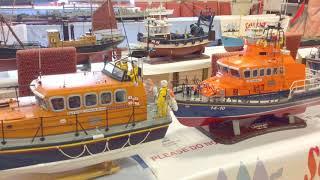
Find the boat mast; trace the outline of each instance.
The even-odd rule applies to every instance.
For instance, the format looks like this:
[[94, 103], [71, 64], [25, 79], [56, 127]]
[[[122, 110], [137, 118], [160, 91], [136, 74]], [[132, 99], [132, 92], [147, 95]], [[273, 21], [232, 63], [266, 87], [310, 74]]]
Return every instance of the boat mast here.
[[[110, 26], [111, 40], [112, 45], [113, 43], [112, 50], [112, 57], [114, 52], [115, 54], [115, 49], [113, 35], [113, 30], [111, 29], [113, 29], [112, 25], [113, 27], [113, 22], [111, 22], [111, 18], [109, 22]], [[113, 8], [113, 6], [111, 2], [111, 0], [107, 0], [108, 6], [108, 13], [110, 17], [111, 13], [110, 8]]]
[[90, 8], [91, 18], [92, 20], [93, 15], [93, 11], [92, 0], [90, 0]]
[[[3, 15], [0, 14], [0, 19], [2, 30], [3, 32], [3, 28], [2, 24], [5, 24], [8, 28], [10, 32], [11, 32], [14, 37], [18, 42], [21, 47], [24, 48], [24, 46], [20, 39], [18, 37], [15, 33], [10, 25], [6, 20]], [[7, 41], [8, 40], [4, 39], [4, 43], [6, 46]]]
[[[150, 37], [150, 17], [148, 13], [148, 17], [146, 18], [147, 20], [147, 24], [148, 22], [147, 27], [147, 56], [149, 60], [150, 57], [150, 43], [149, 45]], [[148, 0], [148, 4], [151, 9], [151, 5], [153, 3], [149, 0]]]

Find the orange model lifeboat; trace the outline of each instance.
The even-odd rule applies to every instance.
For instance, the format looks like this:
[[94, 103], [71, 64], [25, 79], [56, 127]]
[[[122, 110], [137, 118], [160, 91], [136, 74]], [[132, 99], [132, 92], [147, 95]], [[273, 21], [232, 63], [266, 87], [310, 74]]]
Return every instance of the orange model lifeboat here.
[[200, 126], [227, 120], [238, 120], [259, 117], [272, 114], [278, 116], [285, 116], [289, 114], [297, 114], [305, 111], [306, 107], [312, 105], [320, 103], [320, 90], [318, 73], [310, 73], [303, 64], [298, 63], [283, 46], [284, 38], [284, 33], [278, 27], [269, 27], [265, 32], [264, 36], [260, 36], [257, 38], [251, 38], [244, 54], [236, 56], [222, 58], [217, 61], [217, 74], [213, 77], [209, 78], [198, 84], [194, 85], [188, 85], [196, 87], [194, 93], [186, 92], [185, 88], [177, 88], [176, 97], [179, 109], [175, 114], [181, 123], [188, 126]]

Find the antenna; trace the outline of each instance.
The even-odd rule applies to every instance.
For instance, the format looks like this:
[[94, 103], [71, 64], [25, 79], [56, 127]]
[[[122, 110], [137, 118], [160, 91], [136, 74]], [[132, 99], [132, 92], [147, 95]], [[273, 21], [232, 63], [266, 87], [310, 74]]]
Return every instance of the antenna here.
[[124, 24], [120, 9], [118, 10], [120, 17], [120, 18], [124, 31], [127, 44], [128, 48], [129, 54], [131, 54], [131, 50], [127, 36], [127, 34]]
[[[110, 27], [111, 37], [111, 43], [113, 44], [112, 49], [112, 55], [111, 59], [113, 56], [113, 52], [114, 54], [115, 48], [113, 38], [113, 32], [112, 27], [113, 29], [112, 25], [113, 27], [113, 22], [111, 22], [111, 18], [109, 22]], [[111, 14], [110, 7], [110, 5], [112, 9], [113, 7], [111, 2], [110, 4], [111, 0], [107, 0], [108, 5], [108, 9], [109, 17]]]
[[41, 47], [39, 43], [39, 47], [38, 50], [39, 48], [38, 54], [39, 52], [39, 61], [38, 59], [39, 67], [39, 77], [41, 81], [42, 69], [41, 63], [42, 65], [41, 60]]
[[92, 0], [90, 0], [90, 8], [91, 18], [92, 20], [93, 15], [93, 11]]

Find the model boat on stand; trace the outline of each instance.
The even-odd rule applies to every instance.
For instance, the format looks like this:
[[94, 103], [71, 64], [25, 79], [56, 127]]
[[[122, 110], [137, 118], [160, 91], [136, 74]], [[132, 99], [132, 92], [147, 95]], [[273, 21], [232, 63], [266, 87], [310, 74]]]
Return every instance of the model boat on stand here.
[[216, 75], [200, 83], [189, 84], [181, 81], [174, 89], [179, 109], [175, 114], [178, 120], [184, 125], [194, 127], [199, 127], [220, 143], [232, 144], [253, 136], [259, 135], [264, 133], [287, 129], [305, 127], [306, 125], [305, 121], [294, 116], [306, 111], [306, 107], [320, 104], [320, 77], [317, 69], [306, 69], [305, 65], [297, 63], [287, 50], [283, 48], [285, 40], [284, 33], [280, 25], [276, 26], [269, 26], [265, 29], [263, 37], [259, 37], [250, 41], [244, 55], [222, 58], [217, 61], [217, 67], [218, 71]]
[[[42, 76], [32, 82], [30, 86], [34, 96], [5, 100], [1, 100], [0, 115], [1, 128], [0, 161], [0, 170], [6, 170], [19, 168], [46, 163], [52, 163], [48, 165], [77, 162], [77, 168], [82, 160], [86, 166], [89, 162], [97, 164], [113, 158], [109, 153], [125, 151], [129, 147], [157, 140], [164, 137], [171, 121], [171, 117], [168, 110], [167, 102], [175, 102], [168, 92], [167, 84], [163, 83], [159, 93], [164, 95], [157, 98], [157, 102], [147, 100], [149, 96], [141, 79], [141, 63], [137, 63], [121, 60], [121, 62], [113, 62], [107, 63], [102, 72], [90, 72], [56, 75]], [[61, 166], [65, 171], [74, 166]], [[94, 161], [89, 160], [94, 157]], [[44, 165], [32, 167], [42, 167]]]
[[89, 61], [90, 55], [110, 49], [114, 48], [124, 40], [124, 37], [118, 29], [117, 31], [117, 24], [111, 1], [112, 0], [106, 0], [94, 13], [92, 19], [92, 31], [88, 32], [84, 35], [79, 38], [80, 39], [75, 39], [74, 34], [74, 29], [70, 26], [71, 38], [69, 38], [69, 27], [66, 20], [64, 23], [63, 28], [63, 32], [64, 40], [60, 40], [60, 33], [56, 30], [48, 30], [48, 47], [75, 47], [77, 51], [78, 59], [78, 63], [81, 63], [83, 61]]
[[[212, 29], [212, 25], [214, 17], [213, 12], [208, 12], [206, 13], [201, 13], [198, 19], [197, 23], [190, 25], [190, 32], [186, 32], [181, 34], [177, 33], [172, 33], [170, 30], [171, 25], [166, 18], [162, 18], [158, 19], [154, 18], [147, 18], [145, 24], [146, 33], [138, 33], [137, 38], [140, 43], [141, 49], [140, 51], [137, 50], [132, 52], [135, 54], [139, 54], [139, 52], [142, 54], [146, 54], [152, 58], [157, 57], [161, 57], [180, 58], [185, 57], [189, 55], [195, 55], [199, 56], [204, 52], [205, 48], [215, 37], [215, 33]], [[203, 25], [208, 27], [208, 32], [204, 31]]]

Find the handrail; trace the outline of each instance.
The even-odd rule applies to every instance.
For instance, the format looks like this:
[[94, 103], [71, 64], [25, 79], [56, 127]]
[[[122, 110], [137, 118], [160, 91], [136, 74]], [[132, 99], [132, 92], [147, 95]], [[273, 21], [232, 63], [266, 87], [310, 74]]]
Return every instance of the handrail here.
[[[72, 115], [75, 115], [74, 126], [75, 124], [75, 131], [75, 136], [79, 136], [79, 126], [83, 132], [87, 135], [88, 135], [88, 133], [79, 120], [79, 114], [69, 114], [71, 115], [55, 116], [51, 116], [35, 118], [31, 118], [30, 120], [40, 120], [40, 122], [39, 126], [36, 130], [35, 135], [31, 138], [31, 142], [35, 142], [34, 141], [37, 137], [40, 137], [40, 141], [45, 141], [45, 135], [46, 137], [45, 131], [44, 133], [45, 128], [50, 128], [54, 127], [58, 128], [61, 126], [49, 126], [45, 127], [43, 122], [47, 120], [45, 119], [56, 118], [64, 119], [62, 118], [72, 117]], [[107, 110], [95, 111], [99, 113], [99, 115], [104, 115], [102, 114], [104, 111], [105, 115], [105, 120], [106, 124], [105, 129], [107, 132], [109, 129], [109, 119], [110, 121], [109, 114], [109, 110], [111, 109], [105, 109]], [[146, 105], [139, 105], [137, 106], [133, 106], [132, 113], [129, 118], [128, 125], [130, 121], [133, 121], [133, 125], [135, 125], [135, 114], [136, 114], [135, 110], [136, 108], [140, 109]], [[2, 141], [2, 145], [5, 145], [7, 142], [5, 137], [4, 120], [1, 120], [1, 125]], [[27, 128], [23, 127], [25, 128], [14, 129], [13, 131], [17, 131], [29, 129], [35, 129], [33, 128]], [[87, 117], [91, 115], [86, 114], [84, 114], [86, 115], [80, 117]], [[120, 117], [118, 117], [113, 118], [116, 119]], [[123, 109], [119, 112], [124, 111]], [[38, 135], [40, 131], [40, 135], [38, 136]], [[103, 121], [103, 120], [104, 119], [100, 120]], [[116, 110], [118, 109], [113, 109]], [[140, 114], [142, 113], [137, 113]], [[86, 123], [87, 124], [90, 122]]]
[[4, 127], [4, 123], [2, 119], [1, 122], [1, 126], [2, 136], [2, 140], [1, 144], [4, 145], [6, 144], [5, 137]]
[[76, 118], [76, 129], [75, 136], [79, 136], [78, 128], [78, 124], [79, 124], [81, 128], [86, 135], [88, 135], [87, 131], [83, 128], [82, 124], [78, 121], [78, 114], [75, 114]]
[[[314, 78], [307, 79], [303, 80], [300, 80], [294, 81], [291, 85], [289, 89], [290, 89], [290, 90], [289, 94], [288, 99], [292, 98], [292, 95], [298, 90], [303, 91], [301, 92], [305, 92], [309, 91], [309, 89], [314, 87], [315, 88], [319, 88], [320, 90], [320, 79], [316, 77]], [[299, 84], [303, 84], [304, 85], [299, 85]]]

